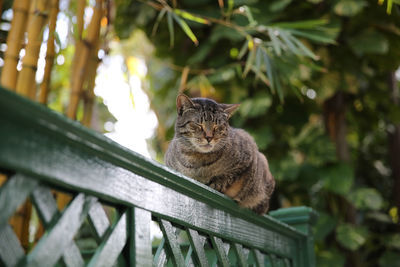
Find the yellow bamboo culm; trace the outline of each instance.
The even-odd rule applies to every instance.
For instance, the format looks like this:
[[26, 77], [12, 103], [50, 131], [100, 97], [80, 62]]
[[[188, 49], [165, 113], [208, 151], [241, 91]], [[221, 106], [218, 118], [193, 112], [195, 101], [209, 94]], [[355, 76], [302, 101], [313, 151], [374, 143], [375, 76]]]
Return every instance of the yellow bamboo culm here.
[[11, 27], [7, 39], [7, 49], [5, 52], [4, 61], [4, 65], [2, 70], [1, 79], [1, 85], [6, 88], [15, 91], [16, 87], [17, 77], [17, 66], [19, 59], [19, 53], [23, 43], [23, 39], [26, 27], [26, 21], [27, 21], [30, 4], [30, 0], [19, 0], [13, 2], [13, 13], [14, 15], [11, 23]]
[[71, 80], [70, 79], [71, 88], [74, 81], [73, 80], [76, 75], [76, 66], [80, 56], [82, 47], [83, 46], [82, 42], [82, 38], [84, 26], [84, 12], [86, 5], [86, 0], [78, 0], [77, 7], [77, 15], [76, 34], [74, 34], [75, 40], [75, 51], [72, 62], [71, 67], [71, 76], [70, 74]]
[[96, 0], [96, 4], [95, 4], [92, 18], [88, 28], [86, 37], [80, 41], [82, 43], [80, 51], [74, 66], [75, 68], [74, 75], [71, 81], [71, 87], [70, 100], [67, 112], [67, 116], [72, 119], [76, 119], [76, 115], [78, 106], [82, 93], [83, 84], [85, 80], [87, 73], [89, 59], [91, 54], [91, 50], [94, 48], [95, 42], [99, 37], [100, 28], [100, 24], [103, 13], [102, 0]]
[[17, 82], [16, 91], [20, 94], [28, 97], [33, 100], [36, 99], [36, 83], [35, 79], [40, 48], [42, 43], [43, 29], [48, 16], [49, 5], [50, 1], [48, 0], [35, 0], [33, 3], [33, 8], [29, 18], [27, 34], [28, 38], [28, 42], [26, 46], [26, 53], [22, 61], [22, 69], [19, 75]]
[[44, 73], [43, 80], [40, 86], [39, 102], [43, 104], [47, 104], [48, 95], [50, 86], [51, 75], [51, 71], [53, 67], [55, 54], [55, 33], [57, 18], [59, 11], [59, 0], [51, 0], [50, 14], [49, 23], [49, 35], [47, 43], [46, 59], [46, 63]]
[[91, 123], [92, 116], [95, 97], [94, 91], [96, 74], [97, 74], [97, 69], [100, 62], [98, 57], [98, 53], [100, 42], [99, 38], [96, 39], [95, 49], [92, 50], [89, 61], [86, 80], [85, 97], [83, 98], [84, 104], [84, 110], [83, 117], [81, 123], [87, 127], [90, 127]]

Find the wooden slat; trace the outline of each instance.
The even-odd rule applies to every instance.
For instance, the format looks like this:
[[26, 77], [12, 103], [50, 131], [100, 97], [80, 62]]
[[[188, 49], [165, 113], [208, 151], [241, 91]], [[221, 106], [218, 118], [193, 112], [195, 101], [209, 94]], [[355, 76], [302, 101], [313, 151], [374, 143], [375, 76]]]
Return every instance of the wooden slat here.
[[227, 255], [228, 250], [229, 252], [229, 247], [225, 244], [222, 241], [222, 240], [216, 237], [212, 236], [210, 236], [211, 241], [214, 249], [216, 253], [219, 263], [224, 267], [228, 267], [230, 266], [229, 261]]
[[4, 227], [8, 222], [9, 217], [13, 214], [20, 205], [23, 204], [26, 199], [33, 190], [38, 184], [38, 183], [35, 179], [31, 179], [21, 174], [16, 174], [7, 181], [0, 189], [0, 229]]
[[206, 238], [199, 235], [198, 232], [192, 229], [188, 228], [187, 231], [189, 239], [189, 240], [194, 251], [195, 259], [197, 265], [202, 267], [209, 266], [209, 265], [204, 249], [204, 245]]
[[191, 258], [193, 251], [193, 250], [192, 246], [189, 246], [187, 253], [185, 257], [185, 266], [190, 266], [190, 267], [194, 266], [194, 264], [192, 260], [192, 256]]
[[233, 249], [237, 259], [237, 264], [242, 267], [248, 266], [247, 265], [247, 255], [245, 255], [245, 253], [243, 249], [243, 246], [239, 244], [235, 243], [233, 243], [232, 246]]
[[94, 229], [96, 234], [97, 239], [100, 240], [103, 236], [106, 231], [109, 227], [110, 223], [106, 214], [102, 206], [99, 202], [96, 202], [89, 211], [89, 222]]
[[165, 244], [165, 238], [162, 238], [162, 239], [158, 247], [154, 257], [153, 266], [156, 267], [160, 267], [165, 266], [165, 265], [167, 262], [167, 258], [166, 253], [164, 248]]
[[150, 233], [151, 213], [145, 210], [138, 208], [131, 208], [131, 222], [129, 226], [130, 232], [130, 260], [133, 264], [130, 266], [151, 266], [153, 261], [152, 256], [152, 247]]
[[18, 239], [12, 229], [9, 225], [6, 225], [0, 229], [0, 263], [3, 262], [7, 267], [10, 266], [15, 266], [18, 262], [18, 261], [24, 257], [24, 251], [20, 244]]
[[173, 261], [174, 265], [177, 266], [184, 266], [185, 264], [184, 258], [180, 249], [180, 246], [175, 233], [175, 230], [171, 223], [165, 220], [161, 219], [159, 221], [160, 227], [166, 240], [166, 244], [167, 252]]
[[53, 266], [60, 258], [63, 254], [65, 250], [70, 244], [75, 234], [76, 234], [87, 215], [92, 204], [95, 203], [96, 199], [92, 197], [86, 197], [81, 193], [75, 197], [68, 207], [67, 207], [58, 221], [48, 232], [45, 236], [43, 236], [30, 254], [25, 259], [24, 265], [29, 266]]
[[34, 204], [38, 213], [38, 215], [42, 222], [46, 229], [49, 225], [54, 216], [59, 215], [59, 212], [57, 208], [57, 205], [49, 188], [42, 186], [38, 186], [32, 193], [32, 201]]
[[[35, 206], [39, 216], [43, 224], [46, 229], [50, 227], [53, 220], [60, 215], [58, 210], [56, 201], [53, 196], [50, 189], [46, 187], [42, 186], [38, 186], [32, 193], [32, 200]], [[63, 254], [63, 259], [66, 266], [76, 267], [84, 265], [84, 261], [80, 253], [79, 249], [76, 245], [72, 239], [70, 243], [66, 248]]]
[[256, 249], [252, 249], [252, 253], [253, 253], [256, 265], [256, 267], [263, 267], [264, 265], [264, 256], [260, 251]]
[[67, 267], [80, 267], [85, 265], [85, 263], [77, 246], [72, 240], [69, 246], [68, 245], [64, 252], [62, 257], [64, 262]]
[[127, 231], [127, 216], [125, 212], [119, 220], [111, 232], [99, 246], [95, 254], [87, 266], [94, 267], [101, 267], [112, 266], [116, 261], [127, 241], [128, 234]]
[[[125, 204], [137, 206], [155, 213], [168, 220], [196, 229], [210, 229], [205, 233], [216, 235], [225, 239], [242, 243], [247, 246], [254, 246], [263, 251], [269, 251], [284, 257], [293, 257], [297, 244], [293, 239], [303, 239], [305, 235], [288, 226], [268, 217], [263, 218], [245, 209], [240, 209], [233, 201], [190, 179], [171, 172], [165, 167], [122, 148], [109, 140], [43, 108], [0, 88], [0, 165], [4, 168], [32, 174], [36, 177], [65, 188], [87, 192], [116, 204]], [[173, 196], [168, 202], [162, 197], [166, 195]], [[145, 175], [146, 179], [141, 179], [137, 177]], [[225, 222], [222, 230], [220, 221]], [[149, 179], [155, 183], [147, 183]]]

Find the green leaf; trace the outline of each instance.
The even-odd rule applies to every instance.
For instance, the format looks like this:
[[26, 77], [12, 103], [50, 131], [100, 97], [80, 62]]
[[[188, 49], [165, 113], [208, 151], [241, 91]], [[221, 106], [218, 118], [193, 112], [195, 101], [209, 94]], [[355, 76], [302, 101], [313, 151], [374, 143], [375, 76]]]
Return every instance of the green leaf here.
[[155, 23], [152, 30], [152, 35], [154, 36], [157, 31], [158, 27], [159, 24], [162, 19], [167, 11], [166, 8], [163, 8], [159, 13], [158, 15]]
[[256, 77], [260, 78], [269, 88], [270, 86], [270, 82], [266, 76], [259, 70], [261, 69], [257, 69], [255, 66], [251, 66], [251, 70], [256, 74]]
[[280, 102], [283, 103], [284, 101], [284, 96], [281, 83], [279, 79], [279, 77], [280, 76], [276, 75], [276, 80], [275, 78], [276, 84], [275, 82], [276, 88], [276, 89]]
[[344, 247], [352, 251], [354, 251], [361, 247], [366, 241], [368, 233], [367, 229], [365, 227], [361, 226], [357, 226], [349, 224], [340, 224], [336, 229], [336, 238], [339, 243]]
[[167, 12], [167, 17], [168, 29], [170, 37], [170, 47], [173, 47], [174, 45], [174, 27], [171, 12]]
[[255, 49], [253, 49], [255, 48], [251, 49], [248, 55], [245, 66], [243, 73], [243, 77], [246, 77], [248, 73], [252, 66], [255, 59]]
[[183, 10], [178, 9], [174, 9], [174, 12], [178, 15], [185, 19], [199, 23], [208, 25], [211, 23], [208, 20], [192, 14]]
[[198, 45], [198, 41], [196, 37], [190, 28], [185, 21], [178, 17], [175, 13], [171, 13], [176, 22], [177, 22], [188, 37], [192, 40], [195, 45]]
[[378, 210], [382, 208], [383, 204], [383, 199], [381, 195], [376, 189], [372, 188], [360, 188], [355, 191], [350, 193], [349, 198], [349, 199], [357, 208], [361, 209], [365, 209]]
[[338, 194], [344, 195], [348, 194], [353, 184], [354, 178], [354, 172], [353, 168], [349, 165], [344, 163], [339, 163], [324, 169], [321, 174], [324, 182], [323, 186], [325, 189]]
[[314, 231], [314, 237], [316, 241], [320, 241], [324, 240], [326, 236], [332, 232], [335, 228], [337, 224], [337, 218], [331, 216], [327, 213], [319, 212], [319, 216], [316, 225], [313, 227]]
[[342, 16], [354, 16], [360, 12], [363, 8], [367, 6], [367, 2], [363, 0], [339, 0], [334, 7], [334, 11], [337, 15]]
[[399, 266], [400, 258], [400, 254], [397, 252], [389, 251], [385, 251], [379, 260], [379, 265], [383, 267], [397, 267]]
[[317, 60], [318, 57], [309, 49], [299, 40], [290, 34], [288, 36], [297, 46], [303, 54], [315, 60]]
[[267, 95], [263, 96], [259, 96], [256, 98], [247, 99], [241, 103], [239, 111], [240, 115], [244, 117], [250, 118], [259, 116], [266, 113], [268, 109], [271, 105], [272, 103], [272, 99]]
[[287, 7], [292, 1], [293, 0], [280, 0], [273, 2], [270, 6], [270, 10], [273, 12], [277, 12], [281, 11]]
[[313, 29], [318, 26], [326, 25], [328, 22], [328, 20], [326, 19], [320, 19], [316, 20], [309, 20], [301, 21], [289, 22], [285, 22], [275, 23], [270, 26], [281, 28], [294, 29]]
[[248, 49], [248, 41], [247, 41], [243, 44], [242, 48], [241, 48], [237, 58], [240, 59], [244, 56]]
[[336, 43], [335, 39], [338, 33], [338, 31], [332, 31], [332, 33], [329, 32], [331, 31], [323, 31], [309, 30], [305, 30], [287, 29], [293, 34], [299, 36], [304, 37], [315, 42], [326, 44], [336, 44]]
[[400, 235], [399, 233], [397, 234], [392, 234], [384, 239], [385, 243], [385, 244], [387, 247], [400, 250]]
[[267, 53], [263, 47], [262, 53], [266, 70], [266, 73], [270, 82], [270, 85], [271, 91], [274, 95], [275, 91], [275, 87], [274, 83], [275, 83], [274, 73], [272, 68], [272, 64], [270, 59]]
[[345, 260], [345, 256], [335, 248], [329, 248], [326, 250], [320, 251], [317, 255], [317, 262], [316, 266], [321, 267], [323, 267], [344, 266]]
[[374, 220], [380, 223], [381, 224], [389, 224], [393, 223], [392, 218], [386, 213], [385, 213], [378, 211], [372, 211], [370, 212], [369, 212], [364, 216], [368, 219]]
[[249, 22], [249, 26], [253, 26], [257, 24], [257, 23], [254, 19], [251, 11], [249, 7], [245, 5], [241, 7], [243, 7], [244, 8], [245, 14]]
[[279, 56], [281, 55], [281, 49], [282, 43], [277, 36], [279, 33], [279, 31], [272, 28], [268, 28], [268, 33], [272, 43], [272, 45], [274, 49], [276, 54]]
[[289, 37], [289, 35], [288, 33], [284, 31], [280, 31], [280, 36], [289, 49], [293, 54], [300, 55], [302, 54], [297, 47], [292, 41]]
[[375, 54], [384, 54], [388, 52], [389, 48], [389, 42], [385, 35], [375, 31], [365, 31], [360, 34], [349, 40], [349, 44], [352, 49], [357, 55], [361, 56], [366, 53]]

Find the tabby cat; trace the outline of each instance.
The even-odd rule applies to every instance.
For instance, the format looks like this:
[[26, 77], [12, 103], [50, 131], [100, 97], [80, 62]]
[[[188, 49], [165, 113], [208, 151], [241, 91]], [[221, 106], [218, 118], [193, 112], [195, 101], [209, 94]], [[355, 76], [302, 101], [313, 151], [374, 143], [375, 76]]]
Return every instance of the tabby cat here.
[[167, 166], [187, 176], [195, 179], [234, 199], [240, 206], [249, 208], [259, 214], [267, 213], [270, 198], [275, 186], [275, 181], [269, 170], [268, 162], [264, 155], [259, 152], [257, 146], [251, 136], [243, 130], [230, 127], [228, 121], [232, 114], [240, 104], [220, 104], [211, 99], [205, 98], [195, 98], [191, 99], [185, 95], [180, 94], [176, 101], [178, 115], [175, 126], [175, 135], [169, 146], [165, 156], [165, 161]]

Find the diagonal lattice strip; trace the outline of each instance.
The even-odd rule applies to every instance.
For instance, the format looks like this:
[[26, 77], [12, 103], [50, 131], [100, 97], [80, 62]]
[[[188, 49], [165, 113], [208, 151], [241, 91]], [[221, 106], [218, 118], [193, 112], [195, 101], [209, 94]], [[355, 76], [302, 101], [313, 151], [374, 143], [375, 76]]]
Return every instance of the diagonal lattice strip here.
[[24, 251], [20, 244], [18, 239], [11, 227], [12, 226], [7, 225], [1, 229], [0, 232], [0, 263], [2, 262], [7, 266], [15, 266], [18, 262], [20, 259], [24, 257]]
[[25, 259], [23, 265], [30, 266], [41, 266], [43, 267], [55, 265], [59, 259], [63, 254], [65, 250], [70, 244], [74, 236], [80, 227], [88, 213], [91, 206], [96, 202], [96, 198], [85, 196], [82, 192], [76, 196], [65, 210], [56, 224], [49, 229], [47, 234], [41, 238], [37, 245], [29, 255]]
[[[56, 202], [49, 188], [42, 186], [38, 186], [32, 193], [32, 201], [35, 206], [39, 216], [43, 224], [46, 229], [50, 227], [52, 220], [60, 214], [58, 210]], [[66, 249], [63, 254], [63, 260], [67, 267], [71, 266], [78, 267], [84, 265], [84, 261], [79, 251], [79, 249], [76, 245], [72, 239], [70, 243]]]
[[166, 239], [167, 248], [167, 252], [171, 257], [175, 266], [184, 266], [185, 262], [182, 253], [180, 249], [180, 245], [177, 238], [175, 233], [175, 229], [170, 222], [162, 219], [159, 220], [161, 230], [162, 230], [163, 234]]
[[195, 259], [197, 265], [203, 267], [209, 266], [209, 264], [206, 255], [205, 256], [204, 246], [206, 238], [199, 235], [198, 232], [192, 229], [187, 229], [187, 231], [190, 243], [193, 248]]
[[245, 250], [242, 246], [242, 245], [235, 243], [234, 244], [233, 242], [232, 247], [237, 258], [238, 264], [240, 266], [247, 266], [248, 250]]
[[260, 267], [264, 266], [264, 256], [260, 251], [256, 249], [252, 249], [252, 253], [253, 253], [255, 259], [256, 267]]
[[23, 203], [38, 183], [36, 180], [30, 179], [20, 174], [16, 174], [9, 179], [0, 189], [0, 230], [7, 225], [9, 217], [14, 214], [15, 210]]
[[95, 254], [87, 266], [99, 267], [105, 266], [112, 266], [115, 262], [120, 254], [125, 245], [127, 241], [127, 217], [125, 212], [116, 224], [111, 233], [107, 233], [105, 239], [100, 245]]
[[102, 206], [99, 202], [96, 202], [92, 207], [89, 212], [89, 221], [96, 234], [96, 239], [101, 240], [106, 231], [110, 226], [110, 224], [106, 214]]
[[162, 238], [162, 239], [158, 247], [154, 257], [153, 266], [155, 267], [159, 267], [164, 266], [167, 262], [167, 256], [164, 248], [165, 244], [165, 238]]
[[221, 266], [222, 265], [224, 267], [228, 267], [230, 266], [229, 261], [227, 255], [229, 251], [229, 244], [225, 244], [220, 238], [214, 236], [210, 236], [211, 241], [214, 249], [217, 255], [218, 260]]

